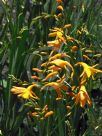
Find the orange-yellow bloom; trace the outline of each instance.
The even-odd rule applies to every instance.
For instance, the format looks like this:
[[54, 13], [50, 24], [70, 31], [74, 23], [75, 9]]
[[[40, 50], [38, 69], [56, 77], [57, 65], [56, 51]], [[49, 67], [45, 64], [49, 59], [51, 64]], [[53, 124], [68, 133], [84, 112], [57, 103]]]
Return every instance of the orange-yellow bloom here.
[[41, 72], [43, 71], [37, 68], [32, 68], [33, 71], [37, 72]]
[[54, 82], [50, 82], [44, 85], [41, 89], [42, 90], [46, 88], [46, 87], [50, 87], [54, 88], [58, 96], [57, 98], [62, 98], [62, 94], [61, 91], [64, 90], [62, 91], [67, 91], [68, 89], [69, 88], [65, 85], [64, 85], [63, 81], [64, 83], [64, 79], [59, 80], [61, 81]]
[[63, 84], [62, 83], [61, 89], [65, 91], [68, 91], [69, 87], [68, 89], [68, 86], [67, 86]]
[[49, 37], [51, 37], [62, 36], [63, 34], [63, 30], [61, 28], [55, 27], [52, 29], [49, 30], [53, 32], [49, 33]]
[[68, 66], [73, 69], [72, 65], [68, 62], [60, 59], [56, 59], [50, 62], [49, 63], [49, 64], [53, 64], [59, 67], [64, 68], [67, 66]]
[[37, 112], [33, 112], [29, 114], [32, 116], [35, 117], [39, 116], [38, 115], [38, 113]]
[[67, 91], [69, 92], [65, 93], [73, 98], [75, 97], [75, 93], [72, 91]]
[[49, 29], [53, 32], [57, 32], [58, 31], [63, 33], [63, 32], [62, 28], [54, 27], [53, 29]]
[[65, 24], [63, 28], [68, 28], [72, 26], [71, 24], [66, 24], [66, 26]]
[[66, 36], [67, 41], [72, 42], [73, 44], [74, 38], [70, 37], [71, 36]]
[[74, 70], [72, 66], [69, 62], [59, 59], [55, 59], [57, 60], [54, 60], [48, 63], [51, 64], [52, 64], [57, 66], [61, 68], [65, 68], [66, 70], [66, 66], [69, 66], [72, 70], [71, 79], [73, 76], [73, 74]]
[[31, 76], [32, 79], [36, 80], [40, 80], [40, 78], [36, 76]]
[[43, 114], [44, 113], [48, 111], [48, 105], [45, 105], [43, 109], [42, 110]]
[[52, 111], [47, 112], [44, 116], [46, 118], [47, 118], [54, 114], [54, 112]]
[[62, 17], [63, 15], [64, 14], [60, 13], [56, 16], [56, 19]]
[[13, 86], [11, 90], [12, 93], [17, 95], [19, 97], [26, 99], [33, 98], [34, 99], [38, 99], [38, 97], [32, 90], [33, 87], [38, 87], [36, 86], [38, 85], [35, 84], [31, 85], [26, 88], [22, 87], [19, 87]]
[[65, 39], [63, 30], [60, 28], [55, 27], [55, 28], [50, 30], [53, 32], [49, 33], [49, 37], [56, 37], [56, 40], [60, 40], [60, 42], [62, 42], [66, 43], [66, 39]]
[[52, 72], [47, 75], [43, 80], [44, 81], [54, 76], [59, 72], [56, 71], [54, 72]]
[[62, 43], [62, 42], [59, 41], [59, 40], [56, 40], [52, 41], [48, 41], [47, 43], [50, 48], [50, 46], [54, 47], [55, 50], [60, 48]]
[[87, 55], [83, 55], [83, 58], [87, 60], [91, 60]]
[[71, 51], [74, 52], [76, 52], [78, 50], [78, 46], [75, 45], [71, 47]]
[[56, 82], [62, 85], [65, 80], [65, 74], [60, 78], [56, 81]]
[[50, 57], [49, 61], [57, 59], [68, 56], [68, 55], [65, 54], [67, 53], [59, 53], [55, 55], [51, 57]]
[[61, 71], [62, 69], [57, 66], [53, 65], [51, 66], [47, 69], [54, 71]]
[[58, 97], [62, 98], [61, 89], [61, 85], [58, 83], [55, 82], [51, 82], [46, 84], [40, 89], [43, 90], [45, 88], [49, 86], [54, 88], [55, 90], [58, 95]]
[[92, 104], [92, 103], [90, 98], [88, 94], [84, 85], [81, 85], [80, 89], [78, 93], [75, 97], [75, 100], [76, 104], [80, 103], [80, 106], [83, 108], [87, 102], [89, 106], [90, 105]]
[[100, 73], [102, 73], [102, 70], [100, 70], [93, 68], [96, 66], [90, 66], [83, 62], [79, 62], [76, 64], [74, 65], [81, 65], [83, 67], [83, 71], [81, 75], [79, 76], [84, 78], [82, 79], [85, 80], [86, 78], [90, 78], [92, 75], [93, 80], [94, 79], [94, 75], [99, 72]]
[[59, 10], [63, 11], [64, 10], [62, 6], [60, 5], [56, 8]]
[[56, 0], [56, 2], [60, 4], [61, 2], [62, 4], [62, 0]]
[[57, 38], [62, 39], [63, 34], [63, 30], [62, 32], [60, 31], [54, 31], [56, 32], [49, 33], [49, 37], [56, 37], [56, 39], [59, 39]]
[[71, 106], [67, 105], [66, 107], [69, 111], [71, 108]]
[[48, 63], [46, 62], [45, 62], [41, 64], [41, 67], [46, 67]]

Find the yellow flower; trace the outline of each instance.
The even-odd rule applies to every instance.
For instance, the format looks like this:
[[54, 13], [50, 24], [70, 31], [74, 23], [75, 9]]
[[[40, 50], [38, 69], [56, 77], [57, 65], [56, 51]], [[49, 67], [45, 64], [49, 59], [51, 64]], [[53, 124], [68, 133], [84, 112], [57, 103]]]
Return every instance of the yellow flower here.
[[63, 11], [64, 10], [62, 6], [60, 5], [56, 8], [59, 10]]
[[55, 82], [50, 82], [44, 85], [41, 89], [42, 90], [46, 88], [46, 87], [50, 87], [54, 88], [58, 96], [57, 98], [60, 99], [58, 98], [62, 98], [62, 94], [61, 91], [63, 90], [64, 91], [68, 91], [68, 87], [65, 85], [64, 85], [63, 81], [64, 83], [64, 79], [63, 78]]
[[33, 71], [37, 72], [41, 72], [43, 71], [37, 68], [32, 68]]
[[58, 18], [60, 18], [64, 15], [61, 13], [60, 13], [56, 16], [56, 20]]
[[62, 4], [62, 0], [56, 0], [56, 2], [60, 4], [61, 2]]
[[41, 64], [41, 67], [45, 67], [50, 63], [47, 62], [45, 62]]
[[83, 62], [79, 62], [76, 64], [74, 65], [81, 65], [83, 67], [83, 71], [81, 75], [79, 76], [82, 77], [82, 80], [86, 80], [86, 78], [90, 78], [92, 75], [93, 80], [94, 79], [94, 75], [99, 72], [100, 73], [102, 73], [102, 71], [94, 68], [96, 66], [90, 66]]
[[65, 74], [60, 78], [59, 76], [59, 78], [56, 82], [61, 84], [62, 86], [62, 84], [65, 80]]
[[44, 81], [54, 76], [59, 72], [56, 71], [54, 72], [52, 72], [47, 75], [43, 80]]
[[63, 30], [60, 28], [58, 28], [56, 27], [50, 30], [53, 32], [49, 33], [49, 37], [55, 37], [57, 39], [55, 40], [60, 40], [60, 42], [62, 42], [66, 43], [66, 39], [65, 39]]
[[49, 37], [56, 37], [56, 39], [62, 39], [60, 40], [64, 42], [65, 40], [63, 36], [63, 33], [59, 31], [55, 32], [49, 33]]
[[36, 76], [31, 76], [32, 79], [36, 80], [40, 80], [40, 78]]
[[61, 90], [60, 86], [61, 88], [61, 84], [60, 84], [56, 82], [51, 82], [46, 84], [40, 89], [42, 90], [49, 86], [54, 88], [59, 98], [62, 98]]
[[38, 85], [35, 84], [31, 85], [26, 88], [22, 87], [18, 87], [14, 86], [11, 88], [11, 92], [14, 94], [15, 94], [19, 97], [21, 97], [25, 99], [33, 98], [34, 99], [38, 99], [38, 97], [32, 90], [33, 87], [38, 87], [36, 86]]
[[63, 32], [62, 28], [55, 27], [53, 29], [49, 29], [51, 30], [49, 31], [56, 32], [58, 31], [63, 33]]
[[73, 68], [71, 64], [68, 62], [60, 59], [56, 59], [50, 62], [49, 63], [49, 64], [53, 64], [61, 68], [65, 68], [67, 66], [71, 67], [72, 68]]
[[72, 91], [68, 91], [66, 94], [69, 96], [73, 98], [75, 98], [75, 93]]
[[78, 46], [75, 45], [71, 47], [71, 51], [74, 52], [78, 51]]
[[47, 43], [50, 48], [50, 46], [55, 48], [54, 49], [54, 50], [58, 49], [62, 46], [60, 45], [63, 43], [58, 40], [54, 40], [52, 41], [48, 41]]
[[75, 100], [76, 104], [80, 103], [80, 106], [83, 108], [87, 102], [89, 106], [92, 104], [91, 100], [88, 94], [84, 85], [81, 85], [81, 86], [78, 93], [75, 97]]
[[68, 41], [73, 43], [74, 39], [75, 38], [69, 37], [71, 36], [66, 35], [67, 42]]
[[51, 57], [50, 57], [49, 61], [57, 59], [68, 56], [68, 57], [70, 56], [66, 55], [66, 53], [59, 53], [55, 55]]
[[48, 68], [48, 69], [52, 71], [61, 71], [62, 69], [54, 65], [53, 65]]
[[55, 27], [52, 29], [49, 30], [53, 32], [49, 33], [49, 37], [59, 37], [63, 36], [63, 30], [60, 28]]
[[42, 113], [44, 113], [48, 111], [48, 105], [45, 105], [43, 109], [42, 108]]
[[72, 107], [68, 105], [66, 106], [67, 110], [70, 110], [71, 108]]
[[37, 117], [38, 115], [38, 113], [37, 112], [33, 112], [29, 114], [33, 117]]
[[66, 66], [69, 66], [72, 70], [71, 79], [73, 76], [74, 70], [72, 66], [69, 62], [59, 59], [55, 59], [57, 60], [54, 60], [48, 63], [51, 64], [52, 64], [61, 68], [65, 68], [66, 70]]
[[87, 55], [83, 55], [83, 58], [86, 60], [91, 60]]
[[47, 112], [44, 116], [46, 118], [47, 118], [54, 114], [54, 112], [52, 111]]
[[63, 28], [68, 28], [72, 26], [71, 24], [66, 24], [66, 26], [65, 24]]

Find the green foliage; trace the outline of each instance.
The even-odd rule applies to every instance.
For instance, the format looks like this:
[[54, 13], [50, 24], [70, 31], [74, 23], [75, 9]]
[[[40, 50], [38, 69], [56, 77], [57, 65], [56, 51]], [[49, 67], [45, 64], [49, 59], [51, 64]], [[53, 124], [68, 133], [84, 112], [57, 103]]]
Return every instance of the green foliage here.
[[[30, 3], [30, 0], [13, 0], [11, 3], [5, 0], [0, 1], [0, 9], [2, 9], [2, 13], [0, 10], [0, 31], [1, 29], [0, 36], [0, 130], [4, 136], [13, 136], [15, 135], [20, 136], [35, 135], [44, 136], [42, 135], [50, 136], [54, 135], [65, 136], [69, 135], [70, 136], [74, 136], [77, 131], [78, 126], [80, 118], [82, 112], [81, 109], [74, 108], [73, 121], [68, 115], [64, 116], [67, 112], [62, 109], [65, 109], [64, 101], [61, 103], [52, 103], [51, 98], [47, 99], [48, 95], [46, 91], [45, 101], [42, 99], [39, 103], [43, 109], [43, 107], [46, 103], [46, 102], [51, 104], [50, 110], [54, 108], [56, 115], [54, 115], [54, 118], [52, 117], [42, 121], [42, 120], [35, 119], [32, 124], [32, 121], [27, 115], [28, 112], [32, 110], [32, 108], [28, 102], [28, 106], [24, 105], [25, 102], [21, 100], [19, 101], [16, 96], [13, 96], [10, 91], [13, 85], [20, 85], [24, 86], [28, 85], [31, 80], [30, 78], [31, 74], [31, 68], [35, 66], [37, 62], [41, 57], [39, 49], [41, 47], [43, 48], [47, 43], [50, 38], [48, 38], [49, 29], [57, 25], [60, 27], [68, 23], [72, 24], [73, 27], [68, 31], [69, 35], [77, 39], [76, 42], [77, 46], [79, 43], [81, 46], [86, 45], [87, 48], [92, 47], [92, 49], [96, 51], [96, 53], [101, 53], [102, 47], [102, 42], [101, 33], [102, 29], [101, 20], [101, 2], [96, 0], [82, 0], [84, 1], [77, 0], [73, 0], [65, 1], [64, 6], [64, 12], [65, 16], [63, 20], [57, 23], [54, 16], [57, 12], [56, 7], [56, 0], [32, 0]], [[87, 125], [90, 127], [85, 131], [85, 129], [82, 135], [85, 136], [92, 134], [93, 136], [101, 133], [101, 122], [99, 117], [96, 124], [96, 118], [99, 113], [94, 117], [93, 112], [97, 109], [93, 105], [92, 109], [84, 111], [88, 116], [88, 121]], [[83, 31], [81, 36], [76, 35], [78, 29]], [[69, 48], [66, 47], [62, 50], [68, 52], [70, 45], [69, 43]], [[92, 132], [94, 124], [95, 125], [94, 129], [94, 133], [90, 133]], [[61, 105], [57, 110], [56, 105]], [[79, 52], [78, 56], [83, 55]], [[53, 100], [55, 97], [53, 93]], [[91, 64], [95, 64], [92, 61]], [[43, 93], [39, 94], [43, 96]], [[93, 60], [96, 61], [97, 59]]]

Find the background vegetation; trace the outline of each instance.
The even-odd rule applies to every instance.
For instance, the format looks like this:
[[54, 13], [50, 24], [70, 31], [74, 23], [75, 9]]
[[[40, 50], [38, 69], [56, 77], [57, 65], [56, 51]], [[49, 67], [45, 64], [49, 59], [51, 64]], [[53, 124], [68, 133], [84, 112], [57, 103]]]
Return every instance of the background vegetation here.
[[[27, 102], [21, 99], [19, 100], [16, 96], [12, 95], [10, 91], [13, 85], [18, 85], [27, 84], [34, 81], [30, 78], [32, 74], [31, 69], [37, 65], [39, 61], [39, 48], [42, 52], [45, 46], [50, 38], [48, 37], [49, 29], [57, 25], [72, 24], [72, 26], [69, 30], [69, 34], [80, 42], [80, 44], [85, 45], [87, 49], [92, 49], [96, 55], [96, 56], [90, 53], [89, 57], [93, 58], [91, 64], [97, 63], [100, 64], [98, 69], [102, 69], [102, 61], [101, 57], [102, 49], [102, 6], [102, 2], [98, 0], [63, 0], [64, 13], [65, 17], [58, 23], [53, 16], [58, 13], [56, 1], [57, 0], [11, 0], [13, 1], [5, 0], [1, 0], [0, 5], [0, 67], [0, 129], [3, 136], [29, 136], [27, 135], [34, 136], [48, 136], [52, 135], [61, 136], [75, 136], [73, 135], [82, 136], [97, 136], [102, 134], [102, 124], [101, 126], [102, 118], [101, 116], [102, 112], [102, 87], [101, 83], [102, 77], [100, 74], [96, 76], [96, 79], [93, 83], [93, 89], [91, 93], [93, 104], [91, 108], [81, 109], [82, 114], [80, 115], [76, 114], [72, 121], [68, 115], [68, 117], [64, 116], [64, 106], [62, 102], [56, 103], [52, 103], [51, 107], [60, 105], [60, 107], [56, 110], [57, 114], [56, 121], [52, 118], [42, 121], [34, 120], [28, 117], [27, 113], [31, 110], [30, 102], [26, 103]], [[76, 35], [77, 30], [83, 31], [81, 36]], [[72, 124], [72, 122], [76, 122], [75, 129]], [[63, 51], [67, 52], [69, 50], [65, 47]]]

